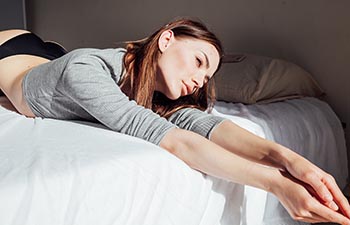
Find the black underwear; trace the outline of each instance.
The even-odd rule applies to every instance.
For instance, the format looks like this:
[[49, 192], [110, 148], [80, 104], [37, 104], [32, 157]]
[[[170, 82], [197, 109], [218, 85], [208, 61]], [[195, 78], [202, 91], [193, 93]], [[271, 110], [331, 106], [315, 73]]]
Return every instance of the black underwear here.
[[[68, 52], [62, 47], [58, 44], [49, 41], [45, 42], [39, 37], [33, 33], [25, 33], [14, 37], [8, 40], [1, 45], [0, 46], [0, 60], [6, 57], [14, 55], [23, 54], [38, 56], [51, 60], [58, 58], [62, 56]], [[0, 96], [4, 95], [0, 89]]]
[[0, 59], [2, 59], [9, 56], [21, 54], [26, 54], [30, 55], [39, 56], [51, 60], [55, 59], [62, 56], [68, 52], [60, 45], [53, 42], [45, 42], [39, 37], [33, 33], [25, 33], [14, 37], [8, 40], [1, 45], [0, 46]]

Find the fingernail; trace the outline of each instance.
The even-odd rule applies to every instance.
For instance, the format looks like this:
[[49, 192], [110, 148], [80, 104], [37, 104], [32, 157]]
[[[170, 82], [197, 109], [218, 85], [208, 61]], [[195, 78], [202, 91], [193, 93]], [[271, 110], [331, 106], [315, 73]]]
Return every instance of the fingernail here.
[[335, 211], [337, 211], [339, 209], [335, 202], [332, 201], [330, 204], [330, 208], [334, 210]]

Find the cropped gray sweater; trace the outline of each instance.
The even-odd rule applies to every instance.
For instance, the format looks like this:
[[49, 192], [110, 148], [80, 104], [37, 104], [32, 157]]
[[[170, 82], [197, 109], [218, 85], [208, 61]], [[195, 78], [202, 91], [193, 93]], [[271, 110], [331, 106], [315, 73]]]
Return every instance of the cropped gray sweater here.
[[39, 117], [69, 120], [85, 120], [102, 123], [109, 128], [115, 131], [144, 139], [155, 144], [159, 144], [164, 135], [172, 128], [177, 127], [193, 131], [205, 137], [209, 138], [210, 134], [214, 127], [225, 119], [208, 114], [197, 109], [186, 108], [178, 111], [172, 115], [169, 121], [161, 117], [152, 111], [141, 106], [137, 105], [135, 101], [129, 99], [121, 90], [117, 84], [121, 77], [123, 70], [122, 61], [125, 53], [125, 49], [119, 48], [117, 49], [80, 49], [74, 50], [59, 58], [31, 69], [24, 78], [22, 87], [25, 98], [29, 106], [35, 115]]

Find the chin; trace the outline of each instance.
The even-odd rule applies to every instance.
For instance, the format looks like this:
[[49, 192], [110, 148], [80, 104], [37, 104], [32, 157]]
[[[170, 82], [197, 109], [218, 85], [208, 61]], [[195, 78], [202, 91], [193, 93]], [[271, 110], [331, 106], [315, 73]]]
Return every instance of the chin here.
[[170, 95], [172, 96], [167, 96], [167, 98], [169, 98], [171, 100], [176, 100], [181, 96], [176, 96]]
[[167, 92], [166, 97], [171, 100], [176, 100], [181, 97], [181, 94], [177, 93], [168, 93]]
[[176, 100], [180, 98], [182, 93], [181, 86], [180, 87], [175, 85], [170, 85], [169, 87], [168, 85], [166, 89], [161, 91], [168, 99], [172, 100]]

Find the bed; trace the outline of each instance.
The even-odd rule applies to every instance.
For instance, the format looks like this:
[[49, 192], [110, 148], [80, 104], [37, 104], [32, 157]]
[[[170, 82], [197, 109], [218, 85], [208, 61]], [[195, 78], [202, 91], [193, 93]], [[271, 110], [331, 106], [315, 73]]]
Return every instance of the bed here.
[[[291, 225], [304, 224], [293, 220], [273, 195], [252, 187], [237, 184], [206, 175], [189, 167], [183, 162], [168, 152], [152, 144], [139, 139], [111, 131], [100, 125], [82, 121], [65, 121], [37, 118], [27, 118], [13, 111], [4, 97], [0, 98], [0, 224], [13, 225], [67, 224], [132, 225], [237, 225]], [[341, 123], [329, 105], [325, 102], [313, 97], [305, 97], [263, 104], [248, 104], [217, 101], [211, 114], [228, 118], [240, 126], [260, 136], [283, 144], [298, 152], [334, 176], [341, 188], [345, 187], [348, 174], [345, 142]]]

